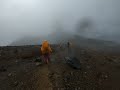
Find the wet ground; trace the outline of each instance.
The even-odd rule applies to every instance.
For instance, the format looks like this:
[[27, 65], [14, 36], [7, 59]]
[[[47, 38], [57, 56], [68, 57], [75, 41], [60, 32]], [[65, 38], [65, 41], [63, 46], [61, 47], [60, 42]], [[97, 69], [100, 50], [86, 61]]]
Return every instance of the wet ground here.
[[116, 54], [112, 53], [100, 52], [95, 50], [83, 48], [76, 48], [75, 53], [76, 57], [80, 60], [81, 66], [81, 70], [78, 70], [74, 69], [65, 63], [65, 58], [63, 57], [68, 56], [67, 51], [65, 48], [61, 49], [56, 46], [51, 47], [55, 50], [54, 51], [51, 56], [51, 62], [48, 64], [40, 63], [35, 61], [37, 57], [41, 56], [40, 55], [39, 48], [40, 46], [22, 46], [20, 47], [1, 47], [0, 50], [0, 90], [119, 90], [120, 88], [120, 84], [119, 86], [120, 80], [120, 57], [119, 53]]

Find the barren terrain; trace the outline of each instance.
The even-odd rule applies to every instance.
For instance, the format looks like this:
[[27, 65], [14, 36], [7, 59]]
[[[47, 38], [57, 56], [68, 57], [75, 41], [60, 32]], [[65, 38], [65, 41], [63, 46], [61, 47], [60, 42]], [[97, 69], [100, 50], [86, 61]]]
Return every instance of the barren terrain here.
[[67, 49], [65, 48], [60, 48], [56, 45], [52, 45], [53, 52], [51, 56], [51, 61], [49, 64], [45, 64], [42, 62], [35, 62], [36, 58], [40, 57], [40, 46], [34, 46], [18, 46], [0, 47], [0, 90], [53, 90], [59, 90], [57, 89], [66, 90], [119, 90], [120, 88], [120, 84], [119, 86], [120, 80], [120, 57], [119, 53], [100, 52], [96, 50], [84, 48], [75, 48], [75, 55], [79, 60], [81, 64], [81, 70], [78, 70], [74, 69], [65, 63], [65, 59], [63, 58], [68, 55], [67, 53]]

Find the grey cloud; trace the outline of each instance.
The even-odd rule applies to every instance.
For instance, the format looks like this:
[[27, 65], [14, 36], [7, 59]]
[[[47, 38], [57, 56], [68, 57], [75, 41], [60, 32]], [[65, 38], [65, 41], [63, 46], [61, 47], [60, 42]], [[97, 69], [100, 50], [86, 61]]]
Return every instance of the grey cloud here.
[[[0, 0], [0, 45], [8, 45], [13, 42], [21, 38], [26, 37], [37, 37], [44, 36], [43, 40], [48, 34], [52, 39], [53, 42], [55, 38], [51, 37], [50, 34], [59, 29], [60, 30], [64, 30], [64, 32], [69, 33], [74, 33], [74, 35], [78, 26], [81, 34], [82, 32], [82, 36], [90, 38], [102, 39], [106, 40], [110, 40], [114, 41], [119, 42], [120, 30], [119, 32], [120, 26], [120, 5], [119, 7], [120, 0], [93, 0]], [[83, 27], [87, 27], [87, 30], [83, 29]], [[58, 38], [57, 35], [56, 38]]]

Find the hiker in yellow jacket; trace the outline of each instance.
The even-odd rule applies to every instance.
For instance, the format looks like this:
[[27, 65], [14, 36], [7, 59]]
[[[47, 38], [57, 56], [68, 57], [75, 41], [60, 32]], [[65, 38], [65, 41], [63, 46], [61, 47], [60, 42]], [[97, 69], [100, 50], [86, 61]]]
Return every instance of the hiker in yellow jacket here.
[[42, 44], [41, 49], [42, 54], [44, 57], [45, 62], [48, 63], [50, 60], [50, 55], [52, 51], [52, 50], [48, 41], [46, 40], [44, 40]]

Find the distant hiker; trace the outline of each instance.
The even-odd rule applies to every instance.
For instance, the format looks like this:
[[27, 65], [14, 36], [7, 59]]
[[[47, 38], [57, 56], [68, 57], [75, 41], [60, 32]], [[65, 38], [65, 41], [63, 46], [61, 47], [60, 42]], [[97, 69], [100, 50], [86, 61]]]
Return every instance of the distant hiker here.
[[41, 49], [42, 54], [44, 57], [45, 62], [48, 63], [50, 60], [50, 55], [52, 51], [52, 50], [48, 41], [46, 40], [44, 40], [42, 44]]
[[67, 43], [68, 53], [69, 57], [71, 53], [71, 49], [72, 43], [68, 41]]
[[70, 42], [67, 42], [67, 46], [69, 49], [70, 45]]
[[62, 43], [60, 43], [59, 46], [60, 49], [62, 49]]

